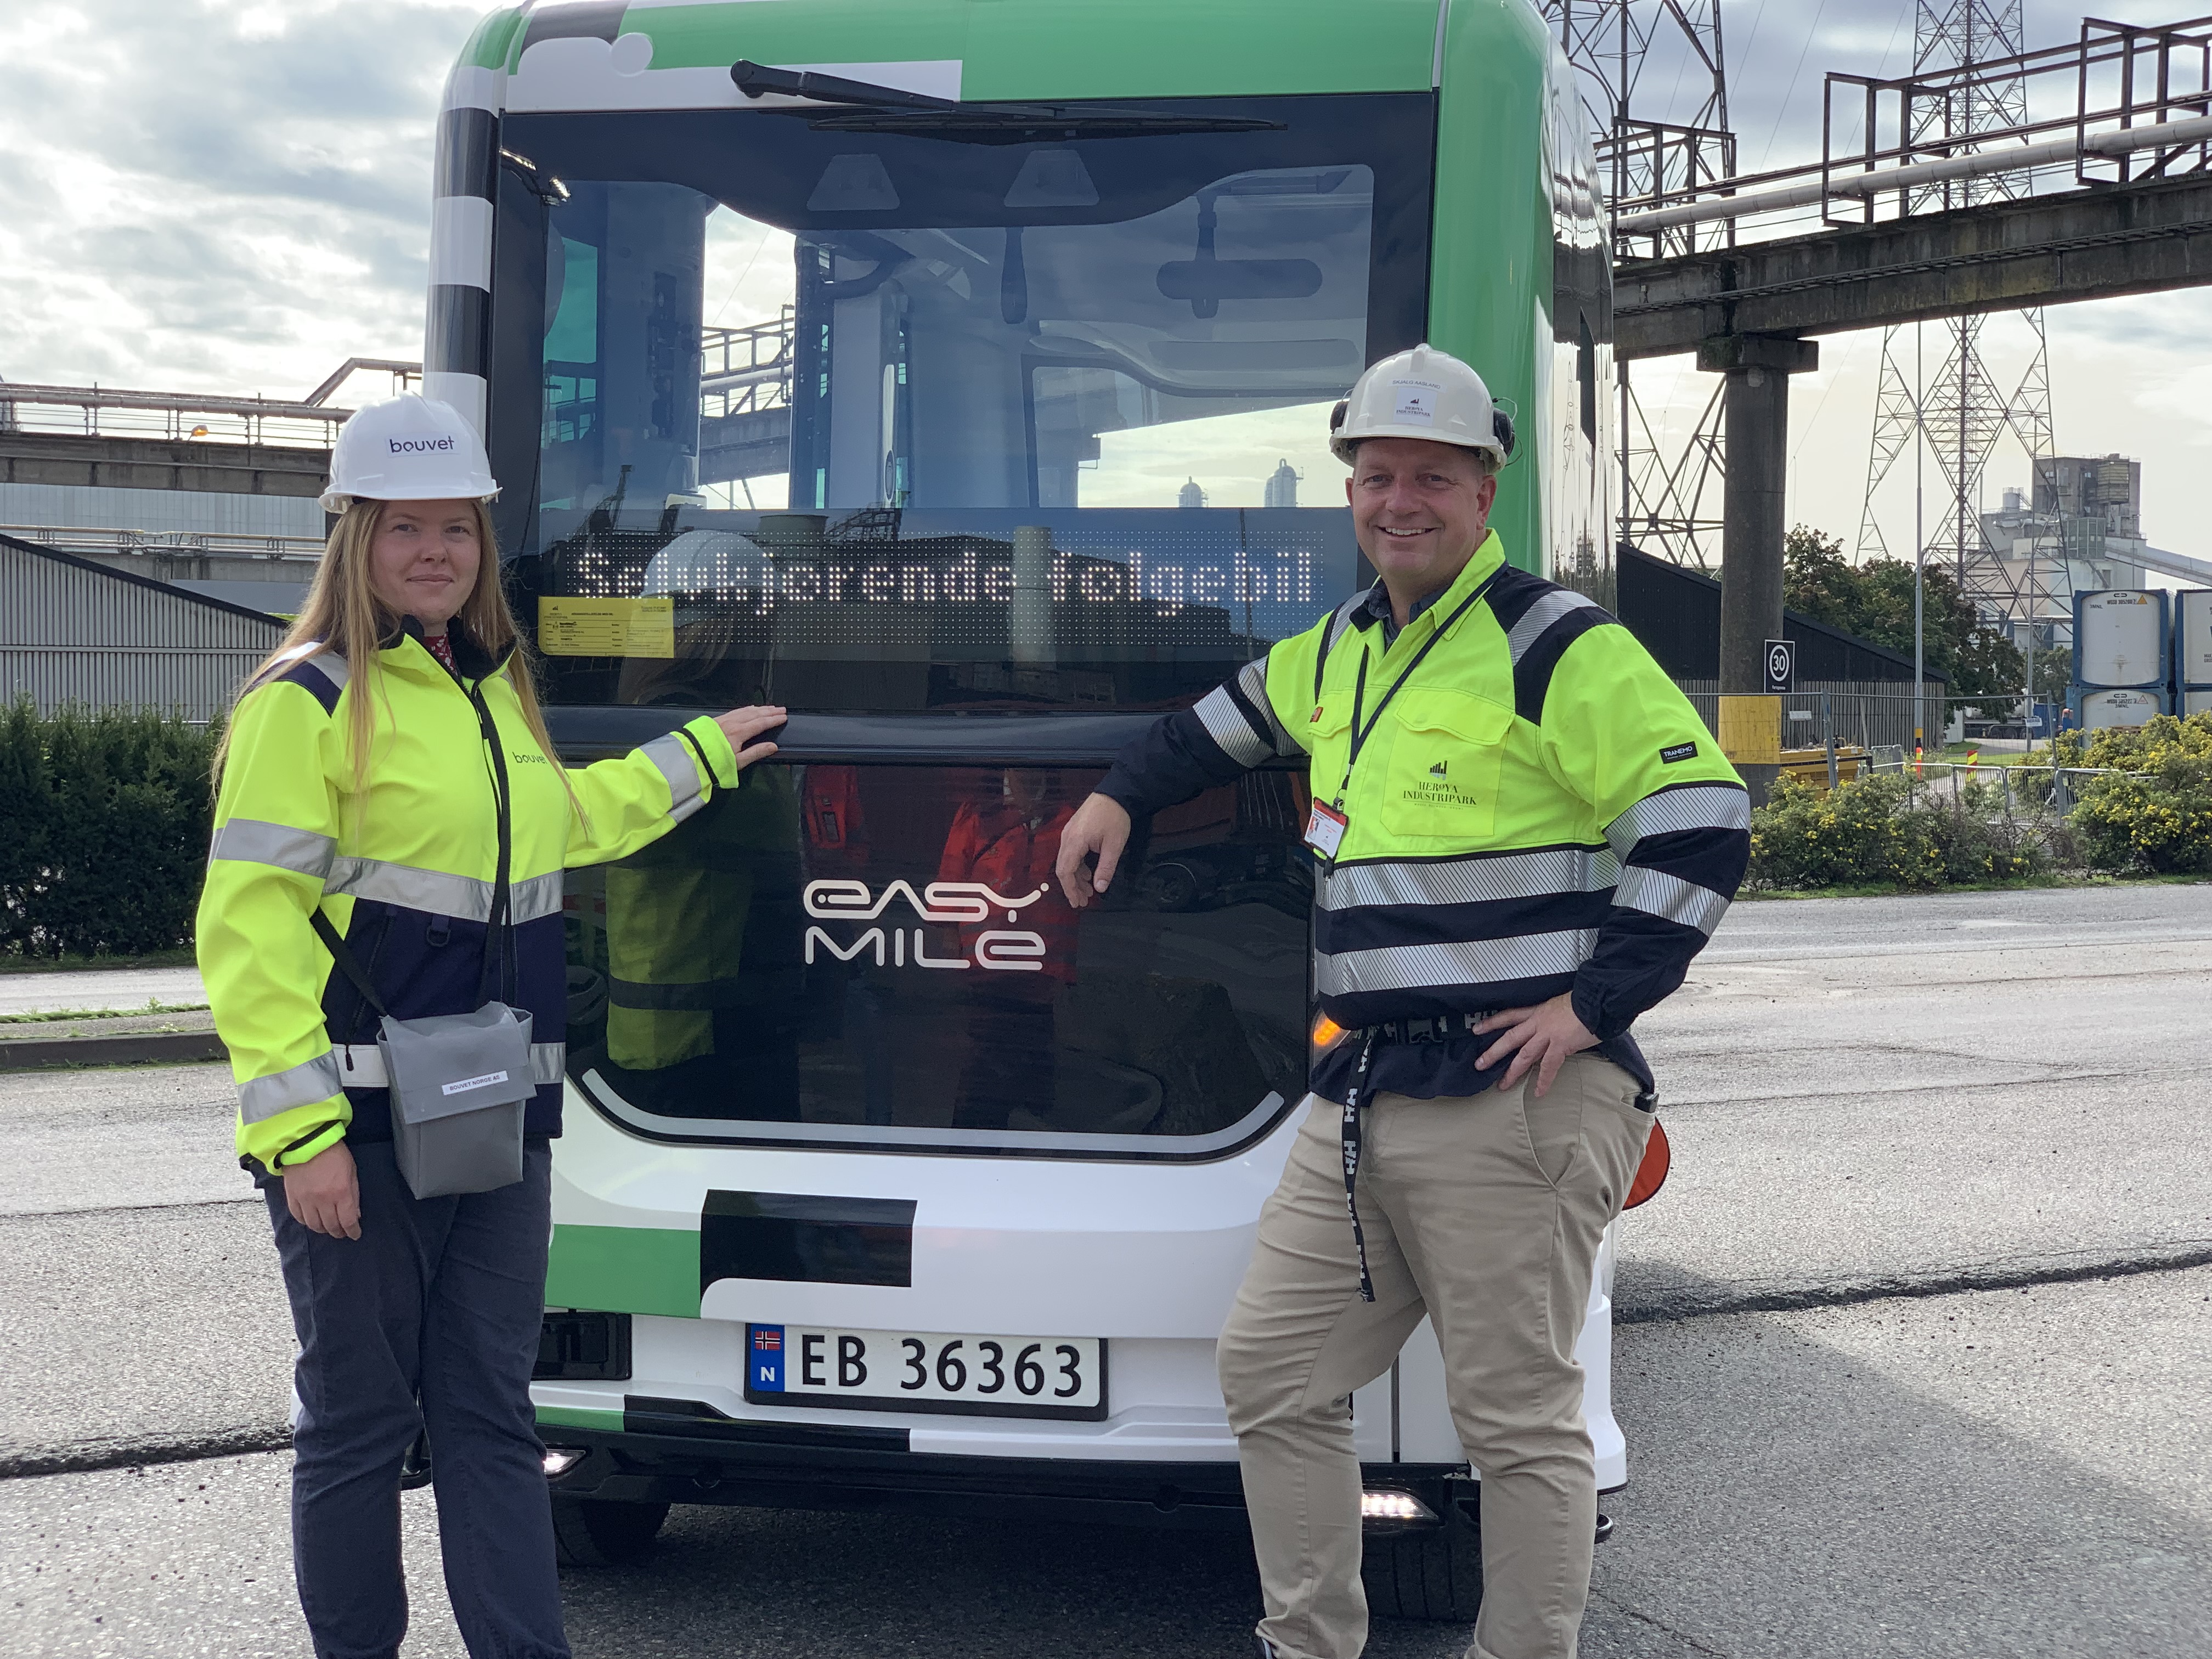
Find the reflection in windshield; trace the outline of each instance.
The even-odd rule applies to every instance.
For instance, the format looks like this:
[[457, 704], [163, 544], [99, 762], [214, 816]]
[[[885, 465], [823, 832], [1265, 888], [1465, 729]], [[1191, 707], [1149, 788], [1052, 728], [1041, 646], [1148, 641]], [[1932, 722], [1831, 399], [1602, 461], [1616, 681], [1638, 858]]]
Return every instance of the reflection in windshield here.
[[1304, 1091], [1308, 866], [1296, 839], [1301, 804], [1291, 774], [1263, 772], [1158, 817], [1108, 903], [1078, 918], [1049, 879], [1059, 831], [1097, 775], [1073, 770], [763, 765], [654, 848], [615, 865], [572, 872], [568, 897], [571, 1071], [608, 1110], [653, 1133], [1048, 1151], [1061, 1144], [1171, 1156], [1215, 1153], [1249, 1136]]
[[[1260, 503], [1265, 450], [1326, 465], [1326, 413], [1366, 361], [1371, 175], [1360, 167], [1250, 173], [1216, 181], [1188, 199], [1124, 223], [952, 230], [782, 231], [701, 196], [683, 200], [664, 185], [583, 185], [554, 219], [562, 290], [546, 332], [549, 440], [562, 465], [546, 473], [543, 504], [574, 508], [623, 483], [604, 471], [607, 454], [633, 452], [628, 489], [651, 489], [647, 467], [659, 463], [661, 492], [751, 507], [1176, 506], [1183, 483], [1195, 481], [1222, 505]], [[665, 364], [650, 375], [647, 426], [676, 447], [640, 449], [633, 425], [594, 446], [584, 405], [602, 394], [595, 369], [602, 246], [574, 234], [594, 222], [634, 238], [651, 230], [648, 260], [696, 266], [701, 419], [693, 443], [674, 401], [682, 375]], [[1103, 501], [1087, 489], [1108, 441], [1170, 428], [1188, 464], [1177, 478], [1121, 464], [1104, 472]], [[665, 355], [690, 332], [690, 284], [654, 270], [643, 347]], [[877, 173], [837, 167], [873, 157], [836, 156], [808, 204], [828, 215], [847, 198], [873, 199]], [[639, 257], [638, 241], [607, 251], [608, 276], [619, 283]], [[1038, 151], [1028, 161], [1081, 164], [1072, 152]], [[1010, 197], [1049, 195], [1023, 173]], [[698, 252], [670, 242], [696, 234]]]
[[[787, 110], [719, 116], [519, 117], [537, 158], [568, 181], [569, 199], [547, 208], [540, 466], [529, 537], [554, 624], [540, 645], [568, 659], [703, 653], [799, 706], [889, 708], [1012, 702], [1160, 703], [1192, 696], [1351, 591], [1358, 566], [1326, 441], [1328, 410], [1370, 360], [1417, 337], [1425, 302], [1429, 99], [1392, 97], [1194, 101], [1272, 130], [981, 145], [895, 131], [833, 131]], [[802, 663], [918, 661], [897, 687], [809, 674]], [[579, 660], [556, 664], [556, 697], [604, 696], [617, 674]], [[674, 609], [602, 615], [583, 603], [600, 600]]]

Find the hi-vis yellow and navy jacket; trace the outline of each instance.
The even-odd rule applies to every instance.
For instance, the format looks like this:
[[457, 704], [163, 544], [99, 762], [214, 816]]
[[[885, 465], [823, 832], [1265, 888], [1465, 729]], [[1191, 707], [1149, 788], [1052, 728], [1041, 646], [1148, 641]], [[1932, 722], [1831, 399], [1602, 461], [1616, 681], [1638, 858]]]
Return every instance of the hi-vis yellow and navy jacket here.
[[[1676, 988], [1734, 896], [1748, 860], [1747, 793], [1689, 702], [1627, 630], [1587, 597], [1508, 566], [1494, 532], [1453, 584], [1386, 644], [1381, 588], [1364, 592], [1130, 745], [1099, 787], [1136, 815], [1160, 810], [1277, 757], [1307, 756], [1316, 799], [1340, 803], [1348, 822], [1335, 858], [1317, 873], [1314, 981], [1321, 1011], [1347, 1029], [1528, 1006], [1564, 993], [1607, 1052], [1649, 1082], [1627, 1030], [1634, 1018]], [[1376, 717], [1378, 702], [1418, 658], [1419, 665]], [[1367, 736], [1352, 763], [1354, 709]]]
[[538, 1092], [526, 1109], [526, 1134], [559, 1133], [566, 1008], [562, 870], [624, 856], [663, 835], [739, 777], [728, 739], [707, 716], [621, 757], [568, 773], [581, 817], [529, 729], [507, 672], [455, 627], [450, 635], [459, 672], [447, 670], [410, 629], [377, 654], [375, 736], [365, 792], [355, 793], [349, 699], [359, 694], [343, 657], [307, 648], [261, 678], [238, 702], [217, 799], [210, 866], [197, 920], [198, 956], [217, 1028], [230, 1051], [240, 1098], [235, 1140], [242, 1163], [270, 1170], [306, 1160], [343, 1136], [366, 1142], [392, 1138], [386, 1091], [345, 1086], [349, 1045], [374, 1044], [378, 1017], [334, 965], [309, 920], [320, 905], [364, 966], [391, 1013], [402, 1019], [465, 1012], [477, 1006], [495, 872], [496, 823], [491, 758], [470, 690], [479, 690], [504, 747], [512, 796], [511, 903], [518, 967], [515, 1004], [531, 1012]]

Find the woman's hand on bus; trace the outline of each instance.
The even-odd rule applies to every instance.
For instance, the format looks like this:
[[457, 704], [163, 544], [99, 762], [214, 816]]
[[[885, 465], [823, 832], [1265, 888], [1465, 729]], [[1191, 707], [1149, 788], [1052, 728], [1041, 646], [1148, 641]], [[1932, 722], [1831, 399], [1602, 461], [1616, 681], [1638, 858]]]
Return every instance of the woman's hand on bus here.
[[[1093, 793], [1081, 805], [1062, 831], [1054, 870], [1069, 905], [1082, 909], [1094, 896], [1103, 895], [1109, 886], [1130, 836], [1131, 820], [1128, 811], [1119, 803], [1102, 794]], [[1096, 872], [1086, 870], [1085, 860], [1096, 855]]]
[[359, 1190], [356, 1167], [347, 1146], [342, 1139], [303, 1164], [285, 1166], [282, 1172], [287, 1206], [294, 1218], [304, 1226], [328, 1236], [358, 1240], [361, 1237]]
[[752, 741], [763, 732], [782, 726], [787, 719], [787, 710], [781, 706], [754, 706], [732, 709], [716, 717], [716, 722], [730, 742], [739, 770], [776, 752], [778, 745], [771, 741]]

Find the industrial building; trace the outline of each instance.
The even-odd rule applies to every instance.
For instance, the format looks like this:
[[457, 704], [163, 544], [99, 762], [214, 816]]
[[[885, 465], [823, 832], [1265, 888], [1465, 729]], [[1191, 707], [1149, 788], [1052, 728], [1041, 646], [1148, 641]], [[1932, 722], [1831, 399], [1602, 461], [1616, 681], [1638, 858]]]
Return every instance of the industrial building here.
[[0, 533], [0, 699], [28, 698], [42, 714], [67, 706], [164, 709], [196, 721], [221, 718], [245, 676], [282, 640], [286, 624], [274, 616], [12, 536]]
[[2044, 646], [2071, 642], [2074, 597], [2081, 592], [2212, 585], [2212, 562], [2150, 545], [2142, 530], [2143, 476], [2141, 460], [2114, 453], [2099, 457], [2063, 456], [2036, 460], [2033, 489], [2006, 489], [1999, 510], [1980, 514], [1981, 536], [2020, 599], [2003, 619], [2016, 641], [2026, 642], [2032, 612], [2034, 637]]
[[190, 393], [0, 382], [0, 533], [253, 611], [283, 616], [296, 613], [323, 547], [328, 522], [317, 501], [326, 475], [331, 435], [351, 410], [332, 404], [331, 398], [361, 374], [388, 375], [393, 392], [417, 383], [420, 368], [410, 362], [355, 358], [298, 402]]
[[[1910, 657], [1829, 626], [1796, 611], [1784, 609], [1781, 635], [1795, 646], [1796, 676], [1785, 737], [1791, 744], [1808, 744], [1819, 738], [1814, 718], [1823, 697], [1839, 741], [1907, 746], [1913, 743], [1913, 665]], [[1705, 575], [1624, 544], [1617, 551], [1615, 613], [1717, 730], [1722, 639], [1720, 583]], [[1923, 708], [1942, 710], [1948, 685], [1942, 675], [1929, 672], [1923, 679]]]

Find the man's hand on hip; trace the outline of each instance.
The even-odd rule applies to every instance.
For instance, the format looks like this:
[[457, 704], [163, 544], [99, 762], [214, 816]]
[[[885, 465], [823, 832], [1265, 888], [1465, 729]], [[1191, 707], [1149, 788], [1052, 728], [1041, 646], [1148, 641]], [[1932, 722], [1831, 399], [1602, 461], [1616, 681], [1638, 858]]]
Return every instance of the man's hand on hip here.
[[[1130, 836], [1131, 820], [1128, 811], [1118, 802], [1097, 793], [1085, 799], [1062, 831], [1054, 869], [1069, 906], [1079, 910], [1095, 896], [1104, 894], [1109, 885]], [[1096, 854], [1096, 872], [1085, 868], [1085, 860]]]
[[1477, 1034], [1496, 1031], [1504, 1034], [1480, 1055], [1477, 1063], [1486, 1069], [1511, 1055], [1511, 1063], [1498, 1087], [1510, 1087], [1534, 1066], [1537, 1072], [1534, 1094], [1540, 1098], [1549, 1090], [1566, 1057], [1595, 1046], [1599, 1040], [1583, 1024], [1573, 1011], [1571, 994], [1562, 994], [1537, 1006], [1493, 1013], [1473, 1028]]

